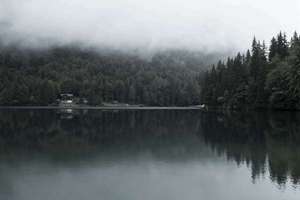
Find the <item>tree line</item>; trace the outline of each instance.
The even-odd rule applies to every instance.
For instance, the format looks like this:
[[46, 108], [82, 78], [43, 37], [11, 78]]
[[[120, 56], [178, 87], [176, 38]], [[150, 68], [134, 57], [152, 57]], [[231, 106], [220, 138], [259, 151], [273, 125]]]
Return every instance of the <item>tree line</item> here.
[[15, 45], [0, 45], [0, 105], [48, 105], [54, 103], [61, 93], [72, 93], [75, 97], [87, 99], [90, 105], [100, 105], [104, 102], [119, 102], [133, 104], [141, 104], [151, 106], [183, 106], [199, 104], [200, 100], [200, 82], [203, 67], [207, 66], [216, 61], [216, 56], [207, 54], [196, 53], [178, 50], [166, 51], [157, 52], [149, 58], [145, 58], [131, 54], [127, 54], [116, 51], [108, 51], [87, 49], [83, 49], [77, 46], [63, 46], [40, 50], [27, 48], [20, 48]]
[[204, 103], [211, 106], [233, 109], [276, 109], [291, 110], [300, 109], [300, 38], [296, 31], [289, 41], [285, 33], [280, 32], [277, 36], [272, 38], [269, 49], [264, 43], [254, 38], [252, 44], [252, 48], [244, 54], [238, 53], [235, 57], [226, 59], [228, 61], [219, 61], [217, 65], [213, 65], [211, 69], [205, 73], [203, 80], [201, 100]]

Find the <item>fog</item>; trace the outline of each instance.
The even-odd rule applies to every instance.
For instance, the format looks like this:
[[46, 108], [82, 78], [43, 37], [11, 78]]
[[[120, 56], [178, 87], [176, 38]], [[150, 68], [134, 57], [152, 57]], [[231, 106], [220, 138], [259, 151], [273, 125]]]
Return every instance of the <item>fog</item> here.
[[200, 0], [153, 0], [149, 1], [143, 0], [50, 0], [0, 0], [0, 33], [6, 43], [14, 42], [25, 46], [47, 46], [55, 44], [62, 44], [79, 43], [88, 46], [106, 47], [126, 49], [130, 48], [147, 50], [151, 49], [180, 48], [212, 51], [219, 50], [244, 50], [248, 48], [254, 35], [258, 38], [267, 42], [277, 33], [281, 30], [286, 31], [289, 36], [300, 27], [300, 2], [296, 0], [276, 1], [270, 0], [212, 0], [208, 1]]

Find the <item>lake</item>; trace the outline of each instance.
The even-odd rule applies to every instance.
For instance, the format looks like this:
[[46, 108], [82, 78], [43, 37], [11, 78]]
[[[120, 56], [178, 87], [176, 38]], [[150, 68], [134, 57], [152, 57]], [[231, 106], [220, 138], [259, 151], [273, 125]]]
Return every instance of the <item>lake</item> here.
[[116, 200], [237, 200], [269, 199], [276, 200], [298, 200], [300, 196], [300, 114], [287, 112], [267, 113], [206, 113], [196, 110], [78, 110], [0, 109], [0, 200], [81, 200], [85, 199]]

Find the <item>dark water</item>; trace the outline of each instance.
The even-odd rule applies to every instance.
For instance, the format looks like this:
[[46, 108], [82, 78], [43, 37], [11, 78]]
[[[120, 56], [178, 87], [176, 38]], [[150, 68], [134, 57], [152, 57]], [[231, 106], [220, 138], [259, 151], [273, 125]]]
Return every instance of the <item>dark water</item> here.
[[268, 199], [277, 200], [291, 200], [300, 198], [300, 114], [290, 113], [272, 113], [225, 114], [203, 113], [197, 110], [191, 111], [146, 111], [102, 111], [98, 110], [63, 112], [56, 110], [0, 110], [0, 200], [81, 200], [85, 199], [116, 200], [211, 200], [225, 199], [232, 200]]

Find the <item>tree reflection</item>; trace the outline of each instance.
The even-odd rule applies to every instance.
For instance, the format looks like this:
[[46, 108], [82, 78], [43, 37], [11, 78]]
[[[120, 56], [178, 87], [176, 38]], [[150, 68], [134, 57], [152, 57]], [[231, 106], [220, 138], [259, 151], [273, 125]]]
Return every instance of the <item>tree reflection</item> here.
[[261, 176], [265, 176], [266, 169], [269, 173], [271, 180], [283, 186], [289, 179], [295, 185], [300, 183], [300, 154], [299, 141], [300, 143], [299, 129], [300, 115], [295, 113], [287, 113], [253, 113], [249, 114], [238, 113], [226, 115], [222, 114], [208, 114], [202, 118], [201, 124], [202, 124], [204, 138], [207, 144], [211, 146], [214, 150], [220, 154], [225, 154], [229, 160], [234, 160], [237, 164], [246, 163], [251, 169], [253, 181]]
[[221, 156], [226, 156], [229, 162], [234, 162], [238, 165], [246, 164], [250, 168], [253, 182], [263, 176], [269, 176], [272, 181], [284, 186], [289, 180], [295, 185], [300, 184], [300, 114], [294, 113], [236, 113], [232, 114], [201, 113], [197, 111], [120, 111], [78, 110], [70, 112], [66, 112], [55, 110], [0, 110], [0, 161], [7, 159], [13, 160], [24, 155], [31, 156], [38, 153], [43, 156], [58, 162], [74, 162], [95, 157], [105, 159], [124, 159], [131, 156], [150, 155], [163, 161], [174, 162], [181, 162], [194, 159], [194, 160], [212, 156], [216, 153]]
[[[195, 112], [165, 111], [96, 111], [91, 110], [87, 112], [83, 111], [72, 112], [72, 117], [66, 117], [66, 113], [63, 113], [51, 110], [29, 110], [17, 111], [3, 110], [0, 114], [0, 139], [2, 152], [25, 151], [52, 153], [63, 154], [71, 153], [72, 154], [78, 153], [79, 157], [83, 152], [88, 152], [89, 156], [94, 153], [103, 155], [123, 153], [130, 154], [137, 154], [144, 151], [149, 151], [157, 157], [163, 156], [170, 157], [179, 157], [183, 159], [198, 153], [197, 149], [203, 148], [199, 143], [199, 138], [197, 134], [200, 122], [200, 113]], [[6, 155], [2, 153], [1, 156]]]

